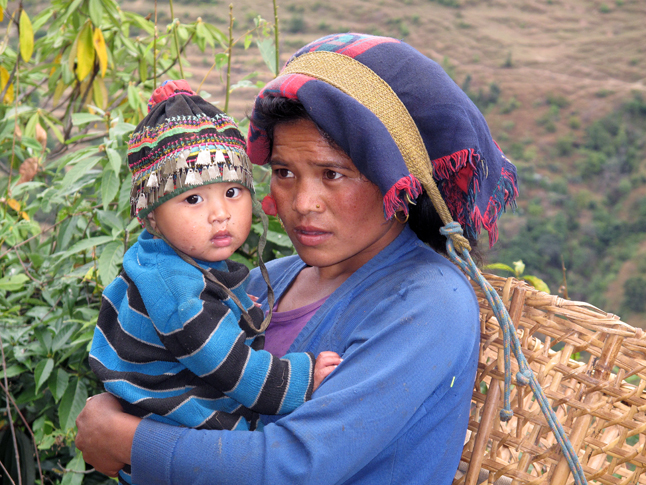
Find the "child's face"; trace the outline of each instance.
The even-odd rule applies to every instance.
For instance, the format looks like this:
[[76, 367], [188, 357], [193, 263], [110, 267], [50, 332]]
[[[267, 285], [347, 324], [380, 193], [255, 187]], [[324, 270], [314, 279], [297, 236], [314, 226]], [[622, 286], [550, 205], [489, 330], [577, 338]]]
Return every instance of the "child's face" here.
[[252, 199], [248, 189], [239, 184], [223, 182], [195, 187], [165, 202], [151, 212], [149, 216], [153, 229], [161, 233], [177, 248], [196, 259], [213, 262], [227, 259], [243, 244], [249, 233], [252, 220]]

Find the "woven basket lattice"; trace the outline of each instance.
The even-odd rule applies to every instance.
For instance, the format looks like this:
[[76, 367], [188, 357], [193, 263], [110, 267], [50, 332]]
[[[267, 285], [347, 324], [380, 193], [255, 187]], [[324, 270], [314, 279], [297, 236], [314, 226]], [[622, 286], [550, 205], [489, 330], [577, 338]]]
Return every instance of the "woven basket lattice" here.
[[[604, 312], [586, 303], [571, 301], [541, 292], [519, 280], [484, 275], [501, 296], [514, 323], [524, 354], [578, 454], [588, 483], [611, 484], [646, 484], [646, 334], [620, 321], [618, 317]], [[515, 378], [518, 368], [512, 355], [513, 374], [511, 400], [514, 416], [507, 424], [500, 421], [498, 412], [502, 409], [504, 372], [502, 332], [481, 290], [475, 287], [481, 309], [481, 347], [468, 433], [462, 457], [467, 472], [453, 481], [454, 485], [474, 485], [478, 483], [507, 483], [515, 485], [558, 485], [575, 483], [559, 447], [528, 386], [517, 386]]]

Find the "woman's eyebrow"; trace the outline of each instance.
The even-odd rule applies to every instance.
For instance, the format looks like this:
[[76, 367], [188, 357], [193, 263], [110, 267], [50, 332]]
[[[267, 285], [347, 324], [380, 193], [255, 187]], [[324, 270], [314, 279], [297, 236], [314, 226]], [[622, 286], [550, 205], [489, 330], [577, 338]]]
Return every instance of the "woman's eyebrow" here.
[[332, 168], [350, 170], [353, 168], [350, 164], [343, 162], [338, 162], [326, 161], [324, 162], [314, 162], [313, 165], [317, 167], [324, 168]]

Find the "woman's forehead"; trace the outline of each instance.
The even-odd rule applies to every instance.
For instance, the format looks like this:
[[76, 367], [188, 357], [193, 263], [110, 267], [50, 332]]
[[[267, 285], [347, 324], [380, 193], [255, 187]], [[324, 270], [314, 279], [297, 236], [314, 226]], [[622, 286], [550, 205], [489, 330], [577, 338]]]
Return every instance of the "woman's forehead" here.
[[314, 123], [308, 120], [299, 120], [301, 121], [276, 126], [274, 133], [272, 151], [269, 164], [303, 163], [328, 167], [335, 166], [342, 168], [356, 168], [345, 152], [339, 148], [330, 144], [328, 140], [322, 135]]

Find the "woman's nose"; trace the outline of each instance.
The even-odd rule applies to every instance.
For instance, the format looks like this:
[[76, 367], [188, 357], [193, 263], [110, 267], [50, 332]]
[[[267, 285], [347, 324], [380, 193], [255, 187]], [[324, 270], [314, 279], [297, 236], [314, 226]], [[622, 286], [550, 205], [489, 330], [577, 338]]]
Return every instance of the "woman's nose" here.
[[318, 184], [304, 181], [296, 185], [296, 191], [293, 198], [293, 210], [304, 215], [310, 212], [320, 212], [323, 207], [322, 195], [320, 192], [320, 188]]

